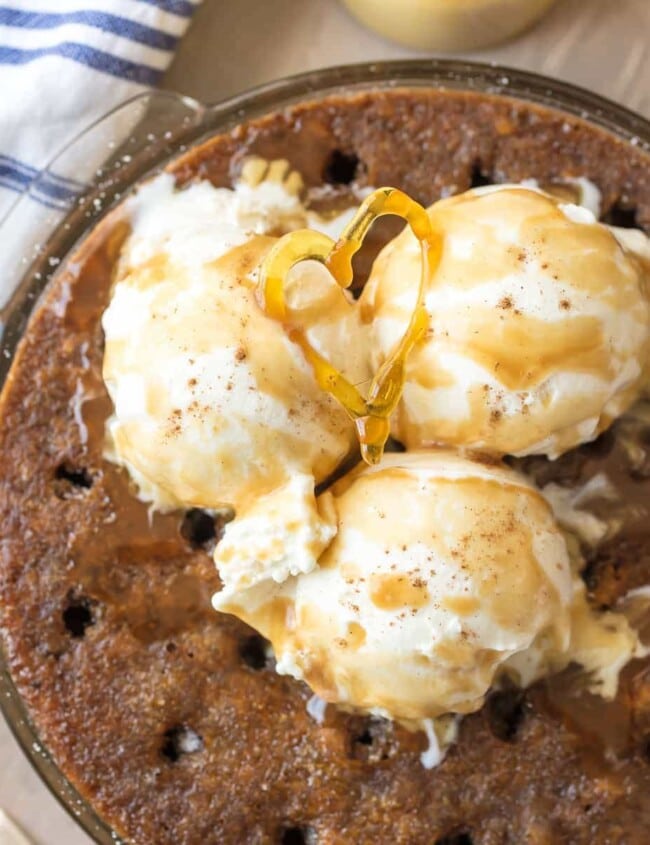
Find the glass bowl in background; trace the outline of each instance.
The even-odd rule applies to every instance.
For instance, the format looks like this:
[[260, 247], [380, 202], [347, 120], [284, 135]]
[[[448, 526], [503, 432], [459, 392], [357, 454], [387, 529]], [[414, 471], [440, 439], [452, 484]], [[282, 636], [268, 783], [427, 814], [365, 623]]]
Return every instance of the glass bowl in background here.
[[[178, 95], [163, 92], [140, 95], [114, 110], [77, 137], [52, 162], [43, 175], [74, 172], [79, 163], [87, 159], [87, 151], [105, 146], [108, 155], [87, 189], [70, 198], [42, 223], [42, 233], [54, 227], [50, 234], [38, 234], [43, 243], [33, 256], [25, 256], [13, 266], [4, 265], [0, 282], [0, 326], [1, 330], [0, 385], [5, 382], [15, 350], [38, 298], [62, 260], [76, 244], [138, 181], [160, 169], [172, 158], [213, 135], [229, 131], [238, 124], [301, 101], [317, 99], [332, 93], [355, 93], [362, 90], [400, 88], [443, 88], [494, 95], [540, 104], [583, 119], [639, 149], [650, 152], [650, 122], [624, 108], [580, 88], [529, 73], [475, 63], [438, 60], [417, 60], [337, 67], [304, 74], [268, 84], [215, 105], [204, 105]], [[3, 658], [0, 653], [0, 706], [20, 745], [54, 795], [97, 843], [111, 845], [121, 842], [118, 836], [102, 821], [61, 772], [42, 744], [12, 681]], [[26, 210], [27, 200], [19, 199], [0, 227], [0, 241]], [[116, 140], [116, 127], [127, 128], [126, 140]], [[38, 194], [38, 179], [30, 188], [30, 193]]]
[[344, 4], [359, 21], [385, 38], [415, 49], [453, 52], [478, 49], [502, 42], [522, 32], [538, 21], [558, 0], [398, 0], [341, 0]]

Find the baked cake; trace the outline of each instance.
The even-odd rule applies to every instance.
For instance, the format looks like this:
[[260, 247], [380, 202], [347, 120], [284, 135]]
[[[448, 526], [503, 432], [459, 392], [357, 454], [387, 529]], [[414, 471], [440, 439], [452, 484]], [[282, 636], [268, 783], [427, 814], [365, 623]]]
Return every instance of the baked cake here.
[[[68, 778], [122, 838], [133, 843], [252, 843], [486, 845], [501, 843], [646, 843], [650, 827], [650, 663], [635, 658], [622, 670], [617, 697], [609, 702], [583, 689], [574, 668], [524, 689], [505, 683], [490, 693], [482, 709], [462, 718], [455, 743], [437, 768], [423, 766], [428, 737], [388, 719], [332, 707], [315, 710], [308, 685], [276, 672], [269, 642], [234, 616], [215, 612], [210, 600], [222, 587], [212, 559], [229, 515], [199, 508], [150, 510], [125, 471], [107, 458], [104, 429], [114, 410], [102, 377], [104, 339], [101, 322], [129, 226], [119, 207], [95, 228], [57, 272], [33, 313], [4, 388], [0, 415], [1, 503], [4, 532], [0, 571], [3, 646], [11, 674], [43, 742]], [[571, 193], [580, 178], [599, 187], [603, 221], [650, 232], [650, 155], [574, 117], [512, 99], [449, 91], [395, 89], [329, 98], [294, 106], [212, 138], [168, 166], [178, 187], [205, 180], [216, 186], [231, 186], [252, 158], [288, 160], [304, 181], [306, 204], [324, 218], [356, 204], [369, 186], [394, 185], [424, 204], [485, 184], [529, 181]], [[568, 450], [554, 461], [535, 455], [508, 461], [563, 501], [590, 485], [591, 495], [569, 503], [607, 529], [583, 541], [584, 579], [592, 607], [605, 610], [650, 581], [650, 418], [642, 405], [627, 413], [591, 443]], [[354, 265], [362, 285], [378, 249], [398, 231], [392, 220], [373, 229]], [[617, 491], [614, 499], [597, 485], [604, 476]]]

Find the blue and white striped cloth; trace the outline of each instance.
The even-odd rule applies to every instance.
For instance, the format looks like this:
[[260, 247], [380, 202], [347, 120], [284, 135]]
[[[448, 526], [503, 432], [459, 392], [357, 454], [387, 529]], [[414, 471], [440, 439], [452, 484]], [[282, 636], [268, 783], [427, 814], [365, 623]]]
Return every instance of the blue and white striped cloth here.
[[[0, 222], [4, 219], [20, 195], [26, 196], [0, 228], [0, 255], [5, 269], [8, 262], [23, 261], [52, 224], [55, 211], [65, 207], [107, 155], [105, 146], [92, 150], [85, 149], [77, 171], [64, 173], [43, 171], [56, 153], [77, 134], [120, 103], [156, 84], [169, 64], [175, 48], [200, 0], [0, 0]], [[119, 143], [132, 127], [115, 124], [115, 140]]]

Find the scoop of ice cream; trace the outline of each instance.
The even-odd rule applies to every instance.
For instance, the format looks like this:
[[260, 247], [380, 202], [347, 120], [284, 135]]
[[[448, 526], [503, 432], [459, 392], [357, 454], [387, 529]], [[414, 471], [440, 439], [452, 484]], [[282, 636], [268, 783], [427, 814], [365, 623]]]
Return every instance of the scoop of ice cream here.
[[[262, 233], [292, 228], [305, 213], [297, 199], [276, 182], [220, 190], [204, 182], [176, 191], [171, 176], [162, 176], [141, 190], [129, 204], [131, 233], [123, 249], [110, 303], [103, 317], [105, 348], [103, 375], [115, 408], [108, 429], [110, 455], [128, 468], [142, 495], [160, 507], [233, 507], [238, 511], [297, 474], [307, 474], [319, 482], [326, 478], [349, 452], [355, 441], [354, 426], [339, 405], [320, 389], [299, 347], [290, 340], [282, 325], [267, 317], [256, 300], [256, 270], [275, 239]], [[287, 292], [292, 318], [306, 329], [311, 342], [357, 382], [367, 378], [367, 364], [356, 328], [356, 310], [320, 263], [304, 262], [294, 269]]]
[[356, 470], [335, 485], [333, 492], [339, 530], [313, 571], [277, 583], [269, 576], [246, 589], [232, 582], [213, 599], [216, 608], [237, 615], [272, 641], [279, 671], [303, 678], [322, 699], [408, 721], [425, 719], [445, 713], [467, 713], [479, 708], [487, 691], [510, 657], [528, 650], [564, 652], [570, 637], [571, 574], [566, 546], [545, 499], [519, 475], [507, 469], [475, 463], [449, 453], [425, 452], [387, 455], [380, 466]]
[[[429, 282], [425, 302], [430, 318], [429, 333], [408, 358], [404, 394], [393, 421], [393, 434], [410, 448], [440, 443], [500, 454], [544, 453], [553, 457], [598, 435], [638, 397], [647, 378], [650, 337], [650, 312], [647, 271], [638, 242], [632, 252], [630, 237], [620, 241], [585, 208], [563, 202], [540, 191], [514, 186], [482, 188], [439, 202], [428, 211], [444, 242], [441, 264]], [[420, 259], [417, 243], [407, 229], [385, 247], [377, 258], [362, 298], [363, 314], [372, 325], [374, 366], [381, 364], [405, 329], [415, 301]]]

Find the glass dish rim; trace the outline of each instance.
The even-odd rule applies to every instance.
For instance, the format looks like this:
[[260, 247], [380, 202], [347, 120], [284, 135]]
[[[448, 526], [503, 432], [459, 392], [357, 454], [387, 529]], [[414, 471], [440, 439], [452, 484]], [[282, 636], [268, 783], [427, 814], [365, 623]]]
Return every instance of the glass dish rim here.
[[[297, 74], [260, 85], [216, 103], [204, 104], [170, 91], [144, 92], [112, 109], [76, 136], [64, 149], [69, 152], [81, 138], [130, 104], [155, 100], [183, 107], [196, 117], [189, 130], [174, 138], [172, 146], [149, 158], [143, 155], [143, 168], [131, 168], [112, 182], [114, 201], [120, 197], [120, 187], [126, 190], [182, 152], [182, 146], [199, 144], [209, 136], [229, 130], [240, 123], [297, 103], [322, 98], [342, 90], [350, 94], [365, 90], [404, 88], [422, 88], [449, 89], [504, 97], [533, 103], [580, 118], [641, 149], [650, 153], [650, 121], [623, 106], [581, 87], [534, 73], [496, 64], [450, 59], [410, 59], [405, 60], [338, 65]], [[93, 841], [102, 845], [122, 841], [67, 779], [43, 746], [29, 717], [27, 708], [12, 682], [3, 648], [0, 642], [0, 708], [13, 735], [35, 770], [54, 796]], [[16, 345], [41, 292], [55, 271], [47, 269], [49, 257], [66, 255], [110, 209], [114, 203], [109, 202], [97, 213], [80, 216], [79, 208], [89, 208], [100, 182], [93, 182], [85, 194], [83, 204], [63, 217], [35, 261], [23, 276], [21, 285], [5, 310], [11, 316], [21, 309], [21, 316], [10, 331], [2, 335], [2, 366], [0, 388], [4, 383]], [[0, 224], [1, 232], [18, 203], [19, 198]], [[137, 130], [146, 130], [147, 116]]]

